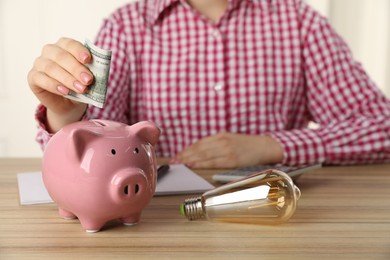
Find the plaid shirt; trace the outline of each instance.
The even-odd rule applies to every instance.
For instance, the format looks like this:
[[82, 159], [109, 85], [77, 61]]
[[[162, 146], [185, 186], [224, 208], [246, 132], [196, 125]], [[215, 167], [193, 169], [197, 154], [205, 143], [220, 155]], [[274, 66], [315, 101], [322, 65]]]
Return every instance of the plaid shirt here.
[[[128, 4], [120, 8], [105, 21], [96, 39], [96, 44], [113, 52], [106, 105], [103, 109], [90, 106], [86, 118], [101, 118], [125, 122], [131, 124], [141, 120], [150, 120], [161, 126], [163, 133], [156, 148], [157, 156], [171, 157], [197, 140], [223, 131], [250, 135], [271, 134], [284, 148], [284, 164], [293, 165], [312, 163], [338, 164], [383, 162], [390, 161], [390, 103], [370, 79], [359, 63], [354, 60], [347, 45], [332, 28], [327, 20], [300, 0], [231, 0], [227, 10], [218, 22], [212, 23], [195, 11], [183, 0], [146, 0]], [[38, 140], [43, 146], [51, 136], [44, 130], [45, 108], [39, 107], [37, 115], [41, 128], [38, 133]], [[320, 128], [310, 130], [307, 126], [310, 121], [318, 123]]]

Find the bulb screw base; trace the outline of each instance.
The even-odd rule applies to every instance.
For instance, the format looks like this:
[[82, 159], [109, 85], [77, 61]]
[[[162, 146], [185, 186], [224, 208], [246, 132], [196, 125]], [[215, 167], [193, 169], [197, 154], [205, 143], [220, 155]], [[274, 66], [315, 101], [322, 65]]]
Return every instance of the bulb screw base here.
[[187, 217], [187, 219], [191, 220], [195, 220], [201, 218], [205, 216], [205, 212], [203, 207], [202, 204], [202, 198], [200, 197], [196, 197], [198, 198], [190, 198], [185, 200], [183, 204], [181, 204], [180, 209], [181, 214]]

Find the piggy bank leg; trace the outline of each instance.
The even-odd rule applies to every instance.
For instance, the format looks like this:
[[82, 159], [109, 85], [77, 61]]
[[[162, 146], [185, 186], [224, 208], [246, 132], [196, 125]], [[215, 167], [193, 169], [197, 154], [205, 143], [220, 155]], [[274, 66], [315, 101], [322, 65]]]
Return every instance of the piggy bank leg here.
[[92, 220], [88, 218], [85, 218], [81, 216], [79, 216], [79, 220], [84, 230], [88, 233], [94, 233], [99, 231], [104, 225], [106, 221], [100, 220]]
[[141, 214], [139, 213], [135, 213], [137, 214], [132, 214], [132, 215], [121, 219], [122, 223], [127, 226], [132, 226], [138, 224], [140, 217]]
[[75, 215], [72, 213], [64, 209], [60, 208], [58, 208], [59, 214], [62, 218], [67, 219], [73, 219], [77, 218], [76, 215]]

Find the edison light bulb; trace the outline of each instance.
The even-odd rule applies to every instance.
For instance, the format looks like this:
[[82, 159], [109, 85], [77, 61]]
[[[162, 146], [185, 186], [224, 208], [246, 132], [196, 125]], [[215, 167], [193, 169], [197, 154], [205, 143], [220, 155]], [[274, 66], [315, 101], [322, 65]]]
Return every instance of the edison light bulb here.
[[201, 197], [187, 199], [180, 207], [181, 213], [186, 216], [189, 220], [193, 220], [205, 217], [210, 220], [229, 222], [252, 223], [259, 223], [270, 224], [283, 222], [288, 220], [294, 213], [297, 205], [297, 201], [301, 194], [299, 189], [295, 185], [292, 180], [286, 173], [276, 170], [266, 170], [237, 181], [229, 183], [214, 189], [206, 192]]

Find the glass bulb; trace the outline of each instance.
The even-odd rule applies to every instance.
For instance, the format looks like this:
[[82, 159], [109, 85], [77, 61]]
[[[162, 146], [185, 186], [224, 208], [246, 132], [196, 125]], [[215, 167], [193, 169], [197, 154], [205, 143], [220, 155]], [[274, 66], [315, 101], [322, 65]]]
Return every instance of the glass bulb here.
[[287, 221], [294, 213], [301, 194], [299, 188], [295, 186], [291, 178], [285, 173], [278, 170], [271, 169], [251, 175], [240, 180], [229, 183], [206, 192], [201, 197], [186, 199], [180, 208], [182, 215], [186, 216], [189, 220], [193, 220], [205, 217], [210, 220], [228, 222], [273, 224]]

